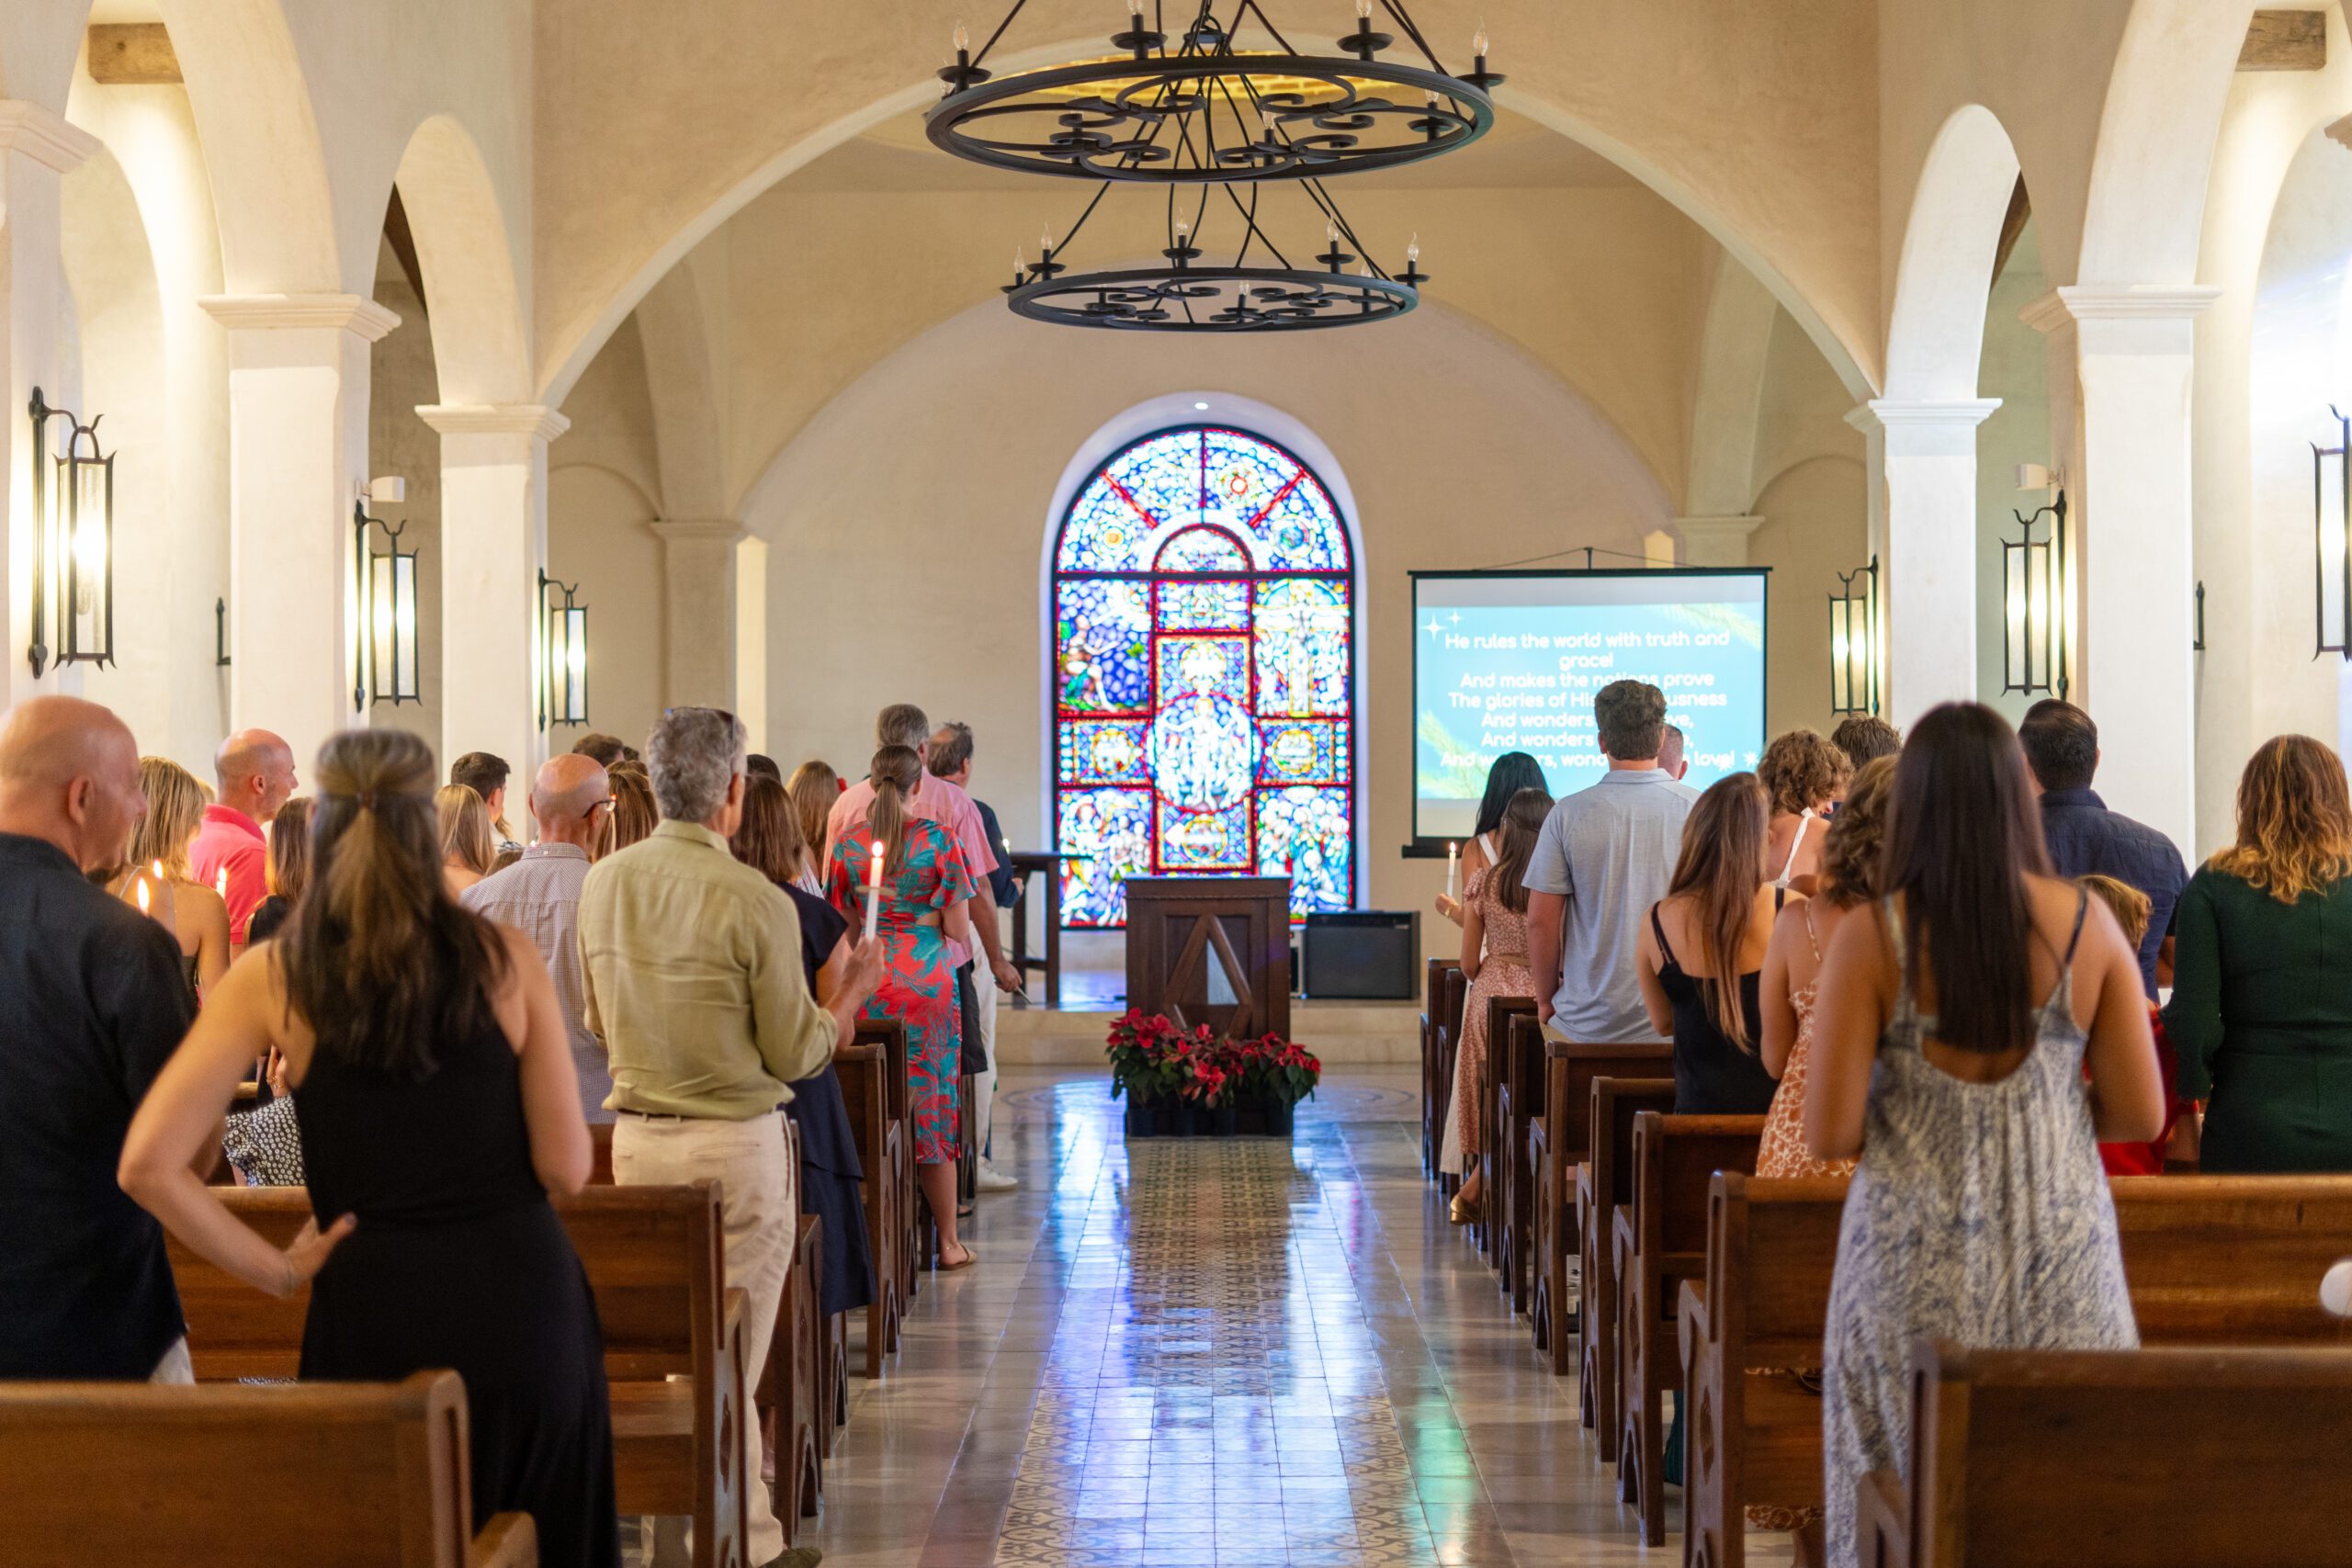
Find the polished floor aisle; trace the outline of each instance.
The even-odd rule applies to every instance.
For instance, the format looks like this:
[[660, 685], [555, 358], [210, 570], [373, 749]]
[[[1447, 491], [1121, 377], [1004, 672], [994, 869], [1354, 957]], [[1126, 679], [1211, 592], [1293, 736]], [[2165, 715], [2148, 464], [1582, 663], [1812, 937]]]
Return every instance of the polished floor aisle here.
[[[1009, 1080], [998, 1103], [997, 1154], [1024, 1182], [1020, 1192], [984, 1199], [972, 1235], [982, 1263], [969, 1273], [927, 1281], [911, 1312], [903, 1349], [877, 1384], [854, 1383], [854, 1416], [828, 1465], [826, 1515], [817, 1538], [834, 1568], [1157, 1568], [1600, 1564], [1679, 1560], [1679, 1537], [1645, 1553], [1577, 1420], [1575, 1384], [1543, 1369], [1476, 1254], [1448, 1224], [1418, 1168], [1418, 1106], [1410, 1073], [1333, 1075], [1292, 1142], [1124, 1141], [1100, 1072]], [[1757, 1562], [1785, 1562], [1785, 1537], [1755, 1537]]]

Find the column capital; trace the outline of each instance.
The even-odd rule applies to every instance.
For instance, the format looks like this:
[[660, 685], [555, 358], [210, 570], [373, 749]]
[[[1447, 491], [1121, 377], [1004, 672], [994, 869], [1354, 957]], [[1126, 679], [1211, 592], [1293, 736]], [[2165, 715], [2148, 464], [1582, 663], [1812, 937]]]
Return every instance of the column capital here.
[[2167, 321], [2194, 320], [2219, 298], [2222, 290], [2216, 286], [2132, 284], [2062, 286], [2039, 298], [2019, 311], [2020, 321], [2045, 333], [2073, 322], [2094, 321]]
[[1858, 406], [1845, 416], [1846, 423], [1867, 434], [1877, 429], [1929, 426], [1973, 430], [2001, 406], [2000, 399], [1931, 400], [1875, 399]]
[[571, 420], [554, 409], [539, 404], [512, 404], [504, 405], [418, 405], [414, 411], [423, 421], [440, 434], [504, 434], [527, 435], [551, 442], [570, 429]]
[[401, 323], [400, 316], [374, 301], [350, 293], [295, 293], [203, 296], [197, 301], [212, 318], [232, 332], [247, 330], [345, 330], [368, 343], [379, 341]]
[[731, 545], [745, 536], [747, 531], [741, 522], [727, 519], [710, 520], [657, 520], [650, 525], [656, 536], [666, 543], [705, 543]]
[[0, 99], [0, 152], [17, 152], [63, 175], [78, 168], [101, 148], [102, 141], [51, 110], [28, 99]]

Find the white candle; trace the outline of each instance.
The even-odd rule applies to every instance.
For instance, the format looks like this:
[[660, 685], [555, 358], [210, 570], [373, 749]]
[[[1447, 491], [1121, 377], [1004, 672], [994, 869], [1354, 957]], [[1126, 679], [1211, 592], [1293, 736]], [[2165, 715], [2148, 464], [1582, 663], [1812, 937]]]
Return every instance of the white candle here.
[[885, 846], [877, 840], [873, 845], [869, 859], [869, 875], [865, 899], [864, 940], [871, 942], [876, 934], [879, 890], [881, 886], [885, 858]]
[[1449, 899], [1458, 898], [1460, 891], [1459, 870], [1459, 848], [1457, 843], [1450, 842], [1448, 846], [1448, 858], [1445, 893]]

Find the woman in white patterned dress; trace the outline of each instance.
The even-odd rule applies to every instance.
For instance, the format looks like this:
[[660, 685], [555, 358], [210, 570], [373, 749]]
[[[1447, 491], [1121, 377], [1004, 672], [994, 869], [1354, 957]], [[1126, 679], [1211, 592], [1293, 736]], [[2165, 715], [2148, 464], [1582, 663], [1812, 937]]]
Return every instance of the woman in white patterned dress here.
[[1898, 763], [1879, 906], [1839, 925], [1822, 975], [1805, 1129], [1815, 1158], [1860, 1157], [1844, 1213], [1826, 1330], [1824, 1416], [1827, 1558], [1839, 1568], [1857, 1563], [1855, 1487], [1871, 1470], [1908, 1467], [1911, 1346], [1923, 1335], [1977, 1348], [2092, 1348], [2136, 1347], [2137, 1337], [2098, 1141], [2154, 1138], [2165, 1109], [2135, 956], [2105, 908], [2049, 874], [2038, 811], [2012, 730], [1995, 712], [1973, 704], [1939, 706], [1918, 723]]

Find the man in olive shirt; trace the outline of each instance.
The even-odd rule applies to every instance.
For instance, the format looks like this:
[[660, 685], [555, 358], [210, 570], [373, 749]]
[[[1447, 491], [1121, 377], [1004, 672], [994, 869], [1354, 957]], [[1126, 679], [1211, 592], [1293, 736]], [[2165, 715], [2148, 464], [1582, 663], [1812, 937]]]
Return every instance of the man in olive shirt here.
[[[675, 1185], [712, 1177], [722, 1182], [727, 1285], [747, 1292], [745, 1412], [764, 1362], [797, 1235], [798, 1201], [779, 1107], [791, 1098], [786, 1083], [818, 1072], [853, 1034], [855, 1018], [880, 977], [879, 943], [859, 948], [828, 1008], [814, 1001], [804, 976], [797, 915], [786, 894], [733, 857], [727, 841], [741, 819], [746, 731], [732, 716], [712, 708], [673, 708], [663, 716], [648, 743], [648, 770], [662, 819], [649, 838], [604, 860], [588, 872], [579, 909], [588, 1027], [604, 1040], [615, 1084], [614, 1175], [619, 1184]], [[750, 1562], [765, 1565], [784, 1557], [784, 1537], [763, 1485], [749, 1488]]]

